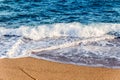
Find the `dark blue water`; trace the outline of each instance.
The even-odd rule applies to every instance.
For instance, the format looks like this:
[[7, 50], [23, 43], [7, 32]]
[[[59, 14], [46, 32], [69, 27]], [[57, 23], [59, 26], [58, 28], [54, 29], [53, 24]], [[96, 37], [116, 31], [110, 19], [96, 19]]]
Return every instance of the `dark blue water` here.
[[79, 22], [83, 24], [98, 23], [120, 23], [120, 1], [118, 0], [0, 0], [0, 26], [3, 27], [20, 27], [21, 25], [30, 26], [35, 26], [43, 24], [49, 24], [60, 23], [64, 23]]

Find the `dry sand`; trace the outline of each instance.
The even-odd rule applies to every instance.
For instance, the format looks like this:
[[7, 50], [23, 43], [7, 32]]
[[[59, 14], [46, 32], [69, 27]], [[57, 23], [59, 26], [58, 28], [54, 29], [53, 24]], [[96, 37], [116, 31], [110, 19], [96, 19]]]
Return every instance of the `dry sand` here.
[[21, 58], [17, 59], [0, 59], [0, 80], [120, 80], [120, 69], [115, 69], [101, 68], [89, 67], [81, 66], [77, 66], [69, 64], [64, 64], [53, 62], [43, 60], [39, 59], [31, 58]]

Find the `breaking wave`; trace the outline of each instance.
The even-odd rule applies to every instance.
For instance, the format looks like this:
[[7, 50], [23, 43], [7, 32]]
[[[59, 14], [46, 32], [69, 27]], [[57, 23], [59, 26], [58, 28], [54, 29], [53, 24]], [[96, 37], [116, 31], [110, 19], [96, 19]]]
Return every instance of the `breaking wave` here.
[[75, 23], [62, 23], [47, 25], [42, 25], [35, 27], [22, 26], [18, 28], [13, 29], [9, 28], [5, 28], [1, 27], [0, 30], [0, 36], [7, 35], [11, 36], [10, 35], [25, 37], [28, 38], [35, 40], [37, 40], [48, 37], [54, 37], [69, 36], [73, 37], [88, 38], [97, 37], [102, 36], [108, 34], [109, 36], [109, 34], [117, 36], [119, 36], [120, 32], [120, 24], [104, 23], [93, 24], [85, 25], [79, 23], [73, 22]]

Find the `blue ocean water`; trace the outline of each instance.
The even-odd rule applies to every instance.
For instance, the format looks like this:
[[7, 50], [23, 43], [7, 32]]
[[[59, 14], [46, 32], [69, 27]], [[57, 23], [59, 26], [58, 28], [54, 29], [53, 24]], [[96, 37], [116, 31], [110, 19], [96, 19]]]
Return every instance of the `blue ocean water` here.
[[43, 59], [60, 62], [73, 64], [80, 65], [94, 66], [111, 67], [120, 67], [120, 13], [120, 1], [118, 0], [0, 0], [0, 58], [14, 58], [29, 57], [27, 56]]
[[84, 24], [97, 23], [120, 23], [120, 1], [118, 0], [1, 0], [0, 3], [0, 26], [3, 27], [10, 27], [8, 28], [15, 27], [19, 27], [22, 25], [33, 26], [37, 26], [41, 24], [49, 24], [60, 23], [64, 23], [79, 22]]

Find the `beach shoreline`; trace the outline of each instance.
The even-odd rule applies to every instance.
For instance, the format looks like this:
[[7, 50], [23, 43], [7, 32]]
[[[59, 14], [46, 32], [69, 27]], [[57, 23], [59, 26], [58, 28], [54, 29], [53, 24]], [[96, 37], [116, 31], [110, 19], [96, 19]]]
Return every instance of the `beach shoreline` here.
[[116, 69], [104, 68], [96, 67], [80, 66], [70, 64], [66, 64], [54, 62], [44, 60], [40, 59], [33, 58], [29, 57], [25, 58], [9, 59], [0, 59], [0, 80], [119, 80], [120, 78], [120, 69]]

